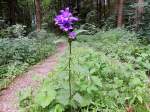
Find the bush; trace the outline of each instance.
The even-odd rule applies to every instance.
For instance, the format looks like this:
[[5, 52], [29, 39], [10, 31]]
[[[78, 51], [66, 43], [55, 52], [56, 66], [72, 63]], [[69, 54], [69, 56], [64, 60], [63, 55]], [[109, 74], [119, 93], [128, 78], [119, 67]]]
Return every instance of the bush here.
[[86, 24], [81, 25], [80, 30], [84, 30], [87, 31], [83, 33], [87, 35], [92, 35], [98, 32], [98, 30], [95, 25], [91, 25], [93, 24], [86, 23]]
[[124, 62], [132, 64], [136, 69], [144, 69], [145, 71], [149, 71], [150, 69], [150, 63], [149, 65], [150, 59], [150, 45], [145, 42], [145, 40], [138, 39], [134, 32], [132, 33], [128, 31], [119, 29], [113, 29], [115, 30], [105, 31], [107, 32], [102, 31], [93, 36], [84, 36], [84, 35], [79, 37], [79, 42], [83, 42], [89, 46], [94, 48], [98, 51], [102, 51], [103, 52], [109, 57], [119, 60], [120, 62]]
[[85, 19], [86, 19], [86, 23], [91, 23], [89, 24], [97, 25], [97, 11], [95, 10], [88, 12]]
[[0, 29], [0, 38], [4, 38], [8, 36], [7, 30], [5, 29]]
[[25, 36], [26, 35], [26, 31], [25, 28], [27, 27], [19, 24], [15, 24], [17, 25], [13, 25], [9, 27], [8, 27], [5, 29], [0, 30], [0, 37], [3, 38], [20, 38]]
[[[42, 39], [50, 37], [52, 37], [52, 34], [48, 33], [46, 30], [42, 29], [39, 31], [40, 32], [34, 31], [28, 34], [28, 37], [34, 39], [32, 38], [36, 39], [40, 39], [41, 38]], [[54, 38], [55, 38], [55, 37], [54, 36]]]
[[16, 38], [24, 36], [26, 33], [26, 29], [25, 31], [26, 26], [18, 24], [14, 25], [12, 25], [12, 26], [7, 28], [7, 30], [10, 38], [11, 37]]

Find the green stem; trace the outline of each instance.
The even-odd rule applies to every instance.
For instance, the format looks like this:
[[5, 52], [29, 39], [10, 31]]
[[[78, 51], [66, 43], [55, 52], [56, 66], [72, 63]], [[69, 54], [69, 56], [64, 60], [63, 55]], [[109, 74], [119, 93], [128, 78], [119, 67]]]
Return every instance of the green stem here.
[[[69, 39], [68, 41], [69, 43], [69, 86], [70, 98], [69, 96], [70, 100], [70, 104], [71, 103], [72, 97], [72, 92], [71, 79], [71, 57], [72, 51], [71, 46], [72, 40]], [[72, 106], [71, 108], [71, 112], [72, 112]]]

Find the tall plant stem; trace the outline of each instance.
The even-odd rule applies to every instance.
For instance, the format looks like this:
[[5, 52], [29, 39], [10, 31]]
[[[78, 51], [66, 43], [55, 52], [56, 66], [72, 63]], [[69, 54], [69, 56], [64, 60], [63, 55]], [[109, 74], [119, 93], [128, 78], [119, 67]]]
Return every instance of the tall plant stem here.
[[[72, 92], [71, 79], [71, 59], [72, 49], [71, 48], [72, 40], [69, 39], [68, 41], [69, 43], [69, 86], [70, 98], [69, 96], [70, 100], [70, 104], [71, 103], [72, 97]], [[71, 110], [70, 111], [72, 112], [72, 107], [71, 105]]]

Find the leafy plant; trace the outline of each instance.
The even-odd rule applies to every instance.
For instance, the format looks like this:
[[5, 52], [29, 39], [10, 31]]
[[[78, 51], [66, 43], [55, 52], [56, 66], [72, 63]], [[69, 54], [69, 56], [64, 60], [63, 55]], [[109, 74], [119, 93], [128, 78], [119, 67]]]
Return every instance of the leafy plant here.
[[[78, 42], [74, 42], [73, 47], [71, 59], [72, 59], [71, 65], [72, 71], [72, 77], [71, 81], [72, 87], [72, 102], [69, 102], [69, 92], [68, 79], [69, 81], [68, 72], [68, 66], [67, 60], [69, 56], [67, 55], [63, 56], [60, 63], [55, 71], [49, 74], [49, 78], [44, 80], [42, 85], [37, 92], [38, 94], [29, 96], [33, 99], [31, 104], [41, 109], [39, 112], [45, 112], [54, 111], [56, 107], [60, 107], [60, 112], [68, 112], [71, 106], [73, 108], [73, 112], [123, 112], [129, 109], [131, 109], [135, 111], [148, 112], [149, 108], [145, 105], [149, 104], [149, 87], [147, 74], [146, 74], [149, 69], [149, 47], [141, 40], [137, 38], [135, 34], [121, 29], [115, 29], [108, 31], [101, 31], [94, 35], [82, 35], [78, 37]], [[36, 102], [33, 101], [45, 86], [46, 88], [48, 84], [56, 93], [56, 95], [52, 102], [51, 102], [44, 108]], [[32, 112], [35, 108], [29, 106], [29, 110]], [[46, 91], [52, 91], [50, 89]], [[25, 106], [21, 108], [25, 108]]]
[[[74, 74], [71, 81], [73, 87], [72, 94], [73, 99], [71, 104], [69, 102], [69, 96], [68, 77], [67, 73], [68, 67], [63, 64], [66, 63], [66, 59], [63, 59], [57, 70], [49, 75], [49, 79], [44, 80], [43, 85], [39, 89], [36, 95], [31, 97], [34, 99], [40, 98], [39, 94], [42, 94], [41, 90], [48, 86], [55, 89], [45, 89], [50, 92], [55, 90], [56, 95], [52, 102], [49, 102], [45, 108], [43, 108], [36, 102], [33, 103], [37, 105], [41, 108], [41, 111], [47, 112], [53, 109], [58, 105], [60, 105], [63, 111], [63, 112], [67, 112], [70, 106], [71, 105], [73, 106], [73, 111], [83, 112], [87, 109], [87, 112], [98, 111], [107, 111], [114, 112], [119, 110], [121, 111], [125, 111], [125, 109], [128, 105], [132, 105], [136, 110], [136, 106], [140, 105], [144, 107], [145, 104], [148, 103], [149, 92], [148, 85], [144, 82], [149, 79], [147, 79], [146, 74], [142, 71], [137, 71], [132, 67], [128, 64], [120, 63], [116, 60], [112, 60], [112, 58], [107, 57], [105, 54], [96, 52], [89, 48], [85, 50], [85, 49], [81, 47], [73, 50], [72, 60], [73, 59], [72, 66], [73, 64], [72, 74]], [[32, 108], [30, 111], [32, 112]]]
[[35, 64], [41, 60], [47, 57], [53, 52], [55, 48], [55, 44], [53, 43], [53, 39], [48, 36], [46, 36], [46, 37], [42, 35], [42, 37], [36, 38], [29, 38], [27, 37], [11, 39], [9, 38], [0, 39], [0, 76], [1, 80], [0, 84], [1, 88], [8, 84], [5, 82], [9, 82], [12, 79], [26, 70], [27, 70], [28, 67]]

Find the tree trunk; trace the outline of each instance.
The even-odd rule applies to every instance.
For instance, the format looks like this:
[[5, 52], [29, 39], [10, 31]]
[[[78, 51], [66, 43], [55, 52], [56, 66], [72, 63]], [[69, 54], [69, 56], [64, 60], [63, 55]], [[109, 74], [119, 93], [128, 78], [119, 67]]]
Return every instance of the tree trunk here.
[[111, 1], [109, 0], [107, 0], [108, 4], [107, 2], [108, 6], [108, 16], [110, 16], [111, 5]]
[[12, 25], [16, 24], [16, 10], [17, 0], [8, 0], [9, 12], [9, 17], [10, 25]]
[[119, 0], [118, 4], [119, 2], [118, 7], [117, 21], [117, 27], [122, 27], [123, 25], [123, 8], [124, 0]]
[[99, 25], [100, 21], [100, 19], [99, 16], [100, 18], [99, 13], [100, 15], [99, 8], [99, 0], [96, 0], [97, 10], [97, 22]]
[[144, 7], [142, 6], [144, 2], [144, 0], [137, 0], [138, 5], [136, 9], [136, 13], [135, 22], [136, 27], [135, 25], [135, 30], [137, 31], [140, 23], [141, 21], [142, 14], [144, 13]]
[[144, 13], [144, 9], [143, 4], [144, 4], [144, 0], [138, 0], [138, 4], [140, 5], [138, 9], [138, 11], [141, 15], [142, 14]]
[[80, 2], [82, 1], [78, 0], [77, 1], [77, 7], [78, 15], [80, 12]]
[[36, 14], [36, 30], [39, 31], [40, 31], [41, 27], [41, 6], [40, 5], [41, 1], [39, 0], [35, 0], [35, 4]]
[[104, 0], [103, 3], [103, 8], [104, 20], [106, 20], [106, 0]]

